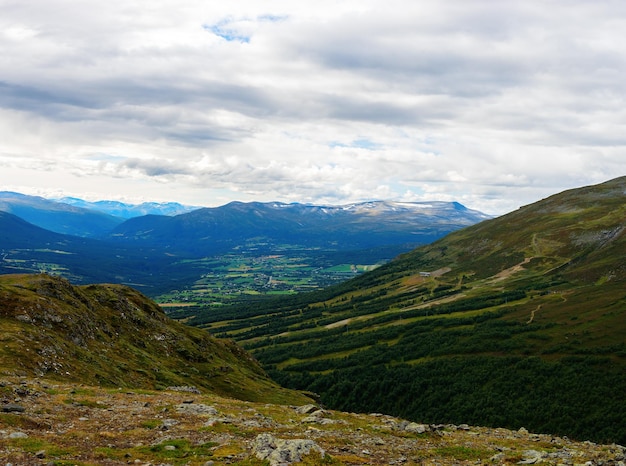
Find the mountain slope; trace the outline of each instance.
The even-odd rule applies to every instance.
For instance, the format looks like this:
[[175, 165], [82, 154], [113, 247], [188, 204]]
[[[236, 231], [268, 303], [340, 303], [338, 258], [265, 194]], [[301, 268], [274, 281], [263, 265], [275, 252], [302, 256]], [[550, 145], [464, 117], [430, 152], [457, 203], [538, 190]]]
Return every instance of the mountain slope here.
[[256, 361], [234, 343], [215, 339], [203, 330], [194, 329], [170, 320], [155, 304], [133, 289], [117, 285], [94, 285], [75, 287], [65, 280], [44, 275], [0, 275], [0, 370], [3, 375], [38, 377], [95, 385], [141, 388], [164, 388], [168, 386], [194, 386], [221, 395], [256, 401], [307, 402], [307, 398], [301, 394], [282, 389], [269, 380]]
[[234, 337], [250, 350], [278, 380], [292, 387], [317, 391], [330, 407], [360, 411], [373, 409], [427, 422], [465, 422], [517, 428], [523, 425], [534, 430], [578, 437], [626, 442], [626, 413], [621, 394], [626, 392], [626, 268], [622, 260], [626, 255], [626, 178], [619, 178], [602, 184], [564, 192], [500, 217], [458, 231], [404, 255], [382, 267], [330, 289], [284, 300], [258, 303], [208, 313], [199, 308], [185, 310], [191, 324], [203, 326], [220, 335]]
[[17, 216], [28, 222], [53, 232], [83, 237], [93, 237], [100, 236], [122, 223], [125, 219], [88, 209], [69, 205], [35, 196], [31, 196], [10, 192], [0, 192], [0, 210]]

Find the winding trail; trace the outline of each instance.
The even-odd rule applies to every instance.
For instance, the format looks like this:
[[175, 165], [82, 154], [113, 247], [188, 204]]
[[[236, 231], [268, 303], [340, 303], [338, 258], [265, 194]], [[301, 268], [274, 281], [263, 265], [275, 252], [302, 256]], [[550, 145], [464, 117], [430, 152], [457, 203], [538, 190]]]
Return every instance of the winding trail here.
[[531, 315], [529, 319], [526, 323], [527, 324], [529, 324], [533, 322], [535, 315], [535, 313], [541, 309], [542, 305], [540, 303], [535, 309], [531, 311]]

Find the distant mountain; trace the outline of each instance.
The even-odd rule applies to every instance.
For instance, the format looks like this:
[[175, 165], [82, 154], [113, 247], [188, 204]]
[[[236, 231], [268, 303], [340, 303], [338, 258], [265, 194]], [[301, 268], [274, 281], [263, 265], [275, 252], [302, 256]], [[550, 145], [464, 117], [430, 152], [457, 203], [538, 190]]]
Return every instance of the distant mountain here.
[[42, 275], [0, 275], [0, 331], [3, 343], [0, 347], [0, 376], [43, 377], [82, 384], [137, 388], [161, 389], [169, 387], [192, 387], [224, 396], [253, 401], [293, 403], [303, 404], [311, 400], [299, 393], [283, 389], [270, 380], [253, 358], [231, 341], [217, 340], [204, 331], [185, 326], [168, 318], [156, 304], [135, 290], [119, 285], [93, 285], [78, 287], [63, 279]]
[[18, 193], [3, 191], [0, 195], [0, 211], [11, 213], [33, 224], [54, 232], [83, 237], [92, 237], [101, 236], [123, 222], [123, 218], [114, 216], [88, 209], [54, 201], [36, 196], [30, 196]]
[[223, 336], [235, 338], [269, 369], [275, 378], [290, 387], [316, 391], [328, 407], [359, 412], [385, 412], [428, 423], [466, 422], [546, 432], [584, 439], [626, 442], [626, 406], [623, 402], [626, 380], [626, 176], [602, 184], [566, 191], [499, 217], [460, 230], [403, 255], [377, 269], [330, 288], [308, 294], [214, 310], [188, 308], [178, 316]]
[[56, 242], [60, 242], [64, 239], [63, 235], [55, 233], [45, 229], [36, 226], [15, 215], [0, 210], [0, 249], [5, 250], [16, 248], [41, 248]]
[[177, 215], [195, 210], [201, 207], [184, 205], [174, 202], [156, 203], [158, 202], [146, 202], [139, 204], [131, 204], [107, 200], [103, 200], [92, 202], [72, 197], [64, 197], [57, 200], [58, 202], [99, 212], [126, 219], [147, 215], [165, 215], [170, 216]]
[[182, 269], [173, 264], [177, 258], [158, 250], [136, 246], [130, 247], [99, 240], [55, 233], [31, 224], [12, 214], [0, 211], [0, 273], [6, 274], [44, 272], [62, 276], [80, 284], [105, 282], [110, 283], [125, 283], [154, 292], [158, 291], [163, 292], [190, 282], [196, 275], [195, 270]]
[[340, 206], [320, 206], [301, 204], [267, 203], [253, 202], [249, 203], [233, 202], [221, 207], [199, 209], [192, 212], [171, 217], [157, 216], [147, 216], [131, 219], [115, 228], [109, 238], [119, 241], [151, 245], [196, 254], [210, 254], [227, 250], [252, 239], [274, 245], [283, 243], [339, 250], [355, 250], [393, 244], [424, 244], [439, 238], [450, 232], [489, 218], [483, 213], [468, 209], [457, 203], [440, 202], [420, 203], [404, 203], [378, 201]]
[[[4, 208], [29, 219], [29, 224], [12, 217], [0, 217], [3, 238], [0, 247], [4, 259], [0, 263], [0, 272], [37, 272], [42, 270], [67, 277], [77, 283], [106, 282], [130, 284], [153, 297], [171, 290], [194, 288], [198, 293], [190, 299], [222, 300], [246, 293], [290, 292], [320, 287], [341, 280], [386, 261], [421, 244], [435, 240], [449, 232], [485, 219], [486, 215], [467, 209], [458, 203], [404, 203], [374, 202], [335, 207], [272, 203], [232, 203], [222, 207], [200, 209], [176, 216], [148, 215], [125, 220], [82, 208], [15, 193], [4, 193]], [[228, 271], [232, 266], [253, 270], [241, 281]], [[204, 292], [213, 289], [218, 297]], [[202, 289], [194, 286], [202, 279]], [[47, 233], [39, 228], [49, 225]], [[109, 223], [100, 222], [104, 217]], [[332, 269], [341, 266], [338, 272]]]

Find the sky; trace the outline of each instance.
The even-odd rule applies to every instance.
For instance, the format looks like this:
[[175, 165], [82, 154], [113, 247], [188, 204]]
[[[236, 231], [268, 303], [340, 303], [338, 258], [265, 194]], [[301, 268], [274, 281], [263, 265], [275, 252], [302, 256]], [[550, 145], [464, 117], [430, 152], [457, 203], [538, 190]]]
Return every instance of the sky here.
[[234, 200], [295, 202], [336, 205], [375, 199], [406, 201], [455, 201], [492, 215], [500, 215], [564, 190], [599, 183], [626, 174], [626, 3], [621, 0], [530, 0], [505, 2], [496, 0], [232, 0], [225, 2], [202, 0], [0, 0], [0, 189], [50, 197], [75, 196], [90, 200], [173, 201], [200, 206], [219, 206]]

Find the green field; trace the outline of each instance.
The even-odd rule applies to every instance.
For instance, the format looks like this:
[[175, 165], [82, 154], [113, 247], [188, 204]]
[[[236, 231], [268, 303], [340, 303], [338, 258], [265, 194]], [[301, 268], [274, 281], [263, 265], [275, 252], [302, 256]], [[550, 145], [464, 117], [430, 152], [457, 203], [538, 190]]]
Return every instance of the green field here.
[[156, 296], [156, 301], [167, 310], [185, 304], [216, 306], [240, 301], [249, 296], [261, 295], [266, 296], [287, 295], [319, 289], [354, 277], [366, 271], [374, 269], [382, 264], [334, 264], [325, 257], [320, 257], [319, 251], [302, 251], [284, 247], [274, 254], [255, 255], [254, 251], [247, 250], [232, 254], [227, 254], [216, 257], [185, 261], [186, 266], [199, 271], [199, 278], [182, 290], [176, 290]]

